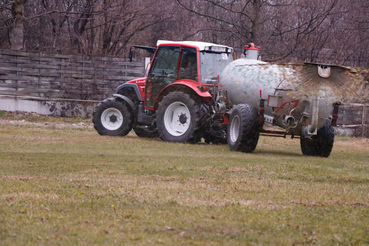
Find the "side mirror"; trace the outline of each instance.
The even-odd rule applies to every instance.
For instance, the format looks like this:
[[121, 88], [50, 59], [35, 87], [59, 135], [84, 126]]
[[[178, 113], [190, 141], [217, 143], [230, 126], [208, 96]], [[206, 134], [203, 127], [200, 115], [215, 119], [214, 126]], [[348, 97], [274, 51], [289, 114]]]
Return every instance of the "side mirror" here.
[[147, 51], [152, 54], [154, 54], [156, 50], [156, 48], [154, 47], [144, 46], [136, 45], [135, 45], [130, 47], [129, 56], [129, 61], [132, 62], [134, 58], [134, 52], [135, 48], [142, 49], [146, 50]]
[[129, 61], [132, 62], [134, 57], [134, 52], [133, 51], [134, 47], [131, 47], [129, 53]]

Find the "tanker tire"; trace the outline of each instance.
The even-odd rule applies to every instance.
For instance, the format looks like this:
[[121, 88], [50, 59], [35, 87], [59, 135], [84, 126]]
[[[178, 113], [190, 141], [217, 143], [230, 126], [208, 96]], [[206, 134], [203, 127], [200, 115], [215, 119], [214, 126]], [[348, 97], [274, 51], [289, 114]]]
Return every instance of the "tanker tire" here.
[[254, 151], [257, 145], [259, 137], [259, 129], [258, 114], [257, 110], [253, 107], [247, 104], [239, 104], [233, 108], [230, 116], [229, 121], [227, 132], [227, 141], [229, 146], [232, 151], [239, 151], [248, 153]]
[[300, 140], [300, 144], [301, 150], [303, 154], [304, 155], [313, 156], [317, 156], [316, 145], [315, 141], [312, 139], [306, 138], [301, 136]]
[[330, 125], [330, 121], [328, 120], [323, 127], [318, 130], [317, 135], [313, 136], [312, 137], [311, 139], [307, 138], [301, 137], [300, 142], [302, 152], [304, 155], [315, 156], [325, 157], [329, 157], [330, 154], [333, 148], [334, 140], [334, 127]]
[[200, 127], [200, 121], [202, 118], [203, 111], [201, 109], [201, 104], [197, 103], [189, 94], [179, 91], [171, 92], [167, 95], [163, 97], [158, 106], [158, 109], [156, 113], [157, 127], [160, 138], [165, 141], [173, 142], [192, 143], [196, 143], [201, 140]]
[[93, 123], [96, 130], [100, 135], [117, 136], [124, 136], [128, 134], [132, 128], [132, 114], [125, 103], [118, 101], [114, 98], [108, 98], [103, 101], [96, 106], [93, 113]]
[[133, 129], [135, 133], [138, 137], [147, 138], [153, 138], [158, 137], [158, 134], [156, 129], [147, 128], [136, 126], [138, 127], [134, 127]]

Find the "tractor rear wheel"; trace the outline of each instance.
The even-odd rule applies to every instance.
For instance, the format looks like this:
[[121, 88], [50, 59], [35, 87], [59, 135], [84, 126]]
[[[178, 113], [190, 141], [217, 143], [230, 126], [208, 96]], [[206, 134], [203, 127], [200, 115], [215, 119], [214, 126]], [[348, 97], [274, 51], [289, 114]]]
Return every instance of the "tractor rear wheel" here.
[[335, 127], [331, 126], [329, 119], [323, 127], [318, 130], [317, 135], [311, 137], [311, 138], [312, 139], [301, 136], [300, 140], [300, 144], [302, 152], [305, 155], [315, 156], [328, 157], [330, 154], [332, 150], [334, 142], [334, 128]]
[[93, 113], [93, 121], [94, 127], [100, 135], [119, 136], [123, 136], [127, 135], [132, 128], [132, 113], [128, 108], [125, 103], [118, 101], [114, 98], [108, 98], [103, 101], [96, 106]]
[[229, 119], [229, 123], [227, 131], [227, 139], [230, 149], [234, 151], [240, 151], [248, 153], [254, 151], [257, 145], [259, 137], [259, 129], [258, 114], [257, 110], [253, 107], [247, 104], [239, 104], [233, 108]]
[[202, 112], [201, 108], [201, 104], [197, 103], [189, 94], [179, 91], [171, 92], [163, 98], [159, 104], [158, 109], [156, 113], [157, 127], [159, 135], [162, 140], [173, 142], [181, 142], [194, 143], [198, 142], [202, 138], [199, 134], [201, 116]]

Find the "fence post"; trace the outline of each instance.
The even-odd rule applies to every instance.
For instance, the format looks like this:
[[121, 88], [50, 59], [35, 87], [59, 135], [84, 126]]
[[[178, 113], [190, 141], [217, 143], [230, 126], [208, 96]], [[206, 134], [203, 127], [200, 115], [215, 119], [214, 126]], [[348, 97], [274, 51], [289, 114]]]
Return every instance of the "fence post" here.
[[366, 137], [365, 136], [366, 124], [365, 126], [366, 121], [365, 123], [366, 119], [366, 109], [365, 111], [366, 106], [365, 104], [361, 105], [363, 106], [362, 115], [362, 138]]

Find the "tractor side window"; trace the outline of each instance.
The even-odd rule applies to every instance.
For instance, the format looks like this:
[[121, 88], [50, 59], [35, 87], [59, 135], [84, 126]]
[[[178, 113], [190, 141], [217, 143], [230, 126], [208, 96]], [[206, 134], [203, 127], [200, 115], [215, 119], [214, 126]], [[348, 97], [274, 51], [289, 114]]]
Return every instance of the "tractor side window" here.
[[178, 63], [180, 52], [180, 46], [164, 46], [159, 48], [155, 57], [150, 71], [146, 81], [145, 94], [145, 106], [153, 108], [160, 92], [163, 88], [177, 80], [177, 71]]
[[176, 76], [178, 61], [180, 51], [179, 47], [175, 46], [168, 46], [164, 47], [160, 47], [154, 61], [153, 67], [151, 71], [151, 75], [154, 76], [168, 76], [166, 77]]
[[184, 47], [183, 50], [179, 75], [179, 79], [189, 79], [197, 81], [197, 54], [196, 50], [197, 49]]

